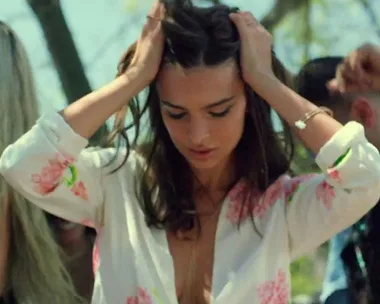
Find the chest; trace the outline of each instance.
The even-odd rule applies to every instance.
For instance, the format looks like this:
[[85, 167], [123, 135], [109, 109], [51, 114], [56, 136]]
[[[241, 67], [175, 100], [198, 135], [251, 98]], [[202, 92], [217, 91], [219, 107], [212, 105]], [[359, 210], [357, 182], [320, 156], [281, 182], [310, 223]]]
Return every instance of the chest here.
[[215, 241], [217, 230], [217, 216], [212, 216], [211, 218], [201, 219], [201, 231], [195, 230], [183, 233], [168, 233], [167, 235], [169, 250], [173, 260], [176, 292], [179, 304], [206, 304], [211, 303], [212, 285], [213, 280]]
[[281, 276], [288, 265], [287, 247], [287, 232], [284, 225], [286, 221], [276, 215], [273, 221], [258, 222], [257, 227], [261, 234], [257, 234], [249, 217], [237, 227], [231, 219], [231, 214], [235, 214], [235, 204], [227, 200], [217, 215], [203, 223], [199, 239], [195, 243], [191, 234], [180, 238], [176, 235], [157, 229], [147, 228], [137, 203], [124, 205], [125, 209], [109, 209], [106, 213], [109, 225], [104, 226], [99, 243], [99, 261], [94, 299], [100, 299], [97, 303], [125, 303], [126, 299], [130, 301], [140, 300], [149, 296], [147, 303], [195, 304], [260, 303], [262, 296], [258, 294], [259, 287], [264, 285], [263, 290], [269, 290], [269, 296], [282, 290], [277, 286], [288, 281]]

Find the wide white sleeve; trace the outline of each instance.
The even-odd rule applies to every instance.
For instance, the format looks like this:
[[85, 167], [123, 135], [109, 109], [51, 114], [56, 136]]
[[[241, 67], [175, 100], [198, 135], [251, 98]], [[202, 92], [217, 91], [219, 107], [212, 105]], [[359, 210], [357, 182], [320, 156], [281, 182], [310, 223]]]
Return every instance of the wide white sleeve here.
[[75, 133], [59, 113], [53, 112], [42, 116], [32, 128], [13, 144], [6, 148], [0, 159], [0, 172], [13, 188], [39, 207], [50, 213], [67, 220], [96, 227], [103, 222], [104, 194], [102, 180], [107, 162], [114, 154], [114, 149], [94, 150], [90, 151], [85, 149], [89, 141]]
[[286, 192], [286, 216], [290, 241], [290, 251], [293, 258], [298, 257], [323, 243], [337, 233], [351, 225], [368, 212], [378, 201], [380, 197], [380, 156], [378, 150], [365, 139], [363, 126], [355, 122], [349, 122], [330, 139], [321, 149], [316, 158], [316, 162], [324, 174], [301, 176], [289, 179], [285, 182]]

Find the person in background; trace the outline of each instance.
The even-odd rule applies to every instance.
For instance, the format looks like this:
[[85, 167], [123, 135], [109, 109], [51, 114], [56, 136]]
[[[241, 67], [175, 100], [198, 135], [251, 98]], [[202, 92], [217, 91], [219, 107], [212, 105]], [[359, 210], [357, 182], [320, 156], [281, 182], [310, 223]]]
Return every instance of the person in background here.
[[[45, 212], [36, 206], [30, 203], [21, 195], [12, 189], [0, 175], [0, 303], [34, 304], [38, 303], [45, 304], [70, 304], [82, 302], [91, 297], [93, 284], [92, 263], [92, 246], [94, 233], [83, 226], [66, 221]], [[8, 145], [12, 144], [26, 131], [33, 125], [38, 117], [38, 104], [30, 64], [25, 50], [21, 42], [14, 32], [7, 24], [0, 22], [0, 156]]]
[[[363, 125], [367, 138], [376, 148], [380, 149], [380, 48], [372, 45], [364, 45], [346, 57], [325, 57], [312, 60], [301, 69], [295, 80], [295, 88], [300, 95], [310, 100], [317, 105], [330, 108], [333, 112], [335, 118], [343, 124], [351, 120], [356, 121]], [[366, 216], [352, 226], [342, 231], [330, 240], [327, 268], [321, 296], [321, 301], [326, 304], [367, 303], [380, 303], [380, 280], [378, 274], [380, 270], [380, 206], [376, 205]]]

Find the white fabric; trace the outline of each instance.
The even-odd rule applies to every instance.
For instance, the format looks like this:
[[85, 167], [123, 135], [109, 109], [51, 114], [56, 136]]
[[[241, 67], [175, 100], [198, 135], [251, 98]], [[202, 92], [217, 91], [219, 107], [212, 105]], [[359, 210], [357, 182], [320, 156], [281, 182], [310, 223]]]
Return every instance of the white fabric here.
[[[96, 227], [98, 235], [94, 251], [94, 265], [96, 276], [92, 304], [177, 304], [173, 264], [169, 251], [165, 231], [147, 228], [136, 198], [134, 184], [135, 171], [139, 162], [134, 152], [123, 167], [115, 173], [107, 174], [124, 159], [122, 154], [110, 167], [104, 167], [116, 152], [112, 149], [97, 150], [86, 150], [87, 141], [75, 133], [58, 113], [48, 113], [41, 118], [33, 128], [5, 150], [0, 160], [0, 172], [10, 184], [32, 202], [51, 213], [68, 220]], [[286, 304], [290, 298], [290, 278], [289, 267], [291, 260], [318, 246], [335, 234], [359, 219], [375, 205], [380, 195], [380, 157], [378, 152], [365, 138], [362, 126], [351, 121], [333, 137], [321, 150], [316, 161], [326, 174], [292, 178], [282, 175], [256, 204], [254, 211], [255, 220], [262, 237], [255, 232], [247, 213], [238, 231], [236, 224], [240, 195], [244, 189], [244, 183], [239, 183], [225, 199], [217, 227], [212, 288], [213, 304], [244, 304], [248, 303], [269, 304]], [[344, 152], [351, 150], [340, 163], [329, 169]]]

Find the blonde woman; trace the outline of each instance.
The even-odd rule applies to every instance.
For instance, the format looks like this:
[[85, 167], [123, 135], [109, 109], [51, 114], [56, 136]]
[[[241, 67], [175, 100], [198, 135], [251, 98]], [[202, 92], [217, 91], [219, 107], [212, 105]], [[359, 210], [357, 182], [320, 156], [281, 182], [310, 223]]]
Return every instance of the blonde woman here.
[[[35, 304], [72, 304], [80, 301], [72, 281], [82, 281], [83, 285], [75, 284], [79, 294], [85, 297], [90, 297], [92, 292], [91, 245], [83, 227], [62, 220], [46, 213], [39, 208], [27, 202], [25, 198], [12, 191], [1, 176], [0, 179], [0, 303]], [[8, 26], [0, 21], [0, 156], [8, 145], [12, 143], [34, 124], [38, 114], [38, 109], [30, 66], [24, 48], [15, 34]], [[63, 258], [61, 247], [66, 254], [69, 258]], [[82, 278], [77, 276], [81, 272]], [[70, 274], [74, 275], [72, 280]]]

